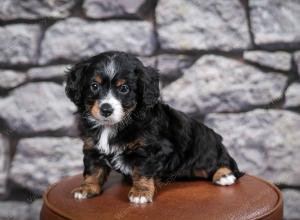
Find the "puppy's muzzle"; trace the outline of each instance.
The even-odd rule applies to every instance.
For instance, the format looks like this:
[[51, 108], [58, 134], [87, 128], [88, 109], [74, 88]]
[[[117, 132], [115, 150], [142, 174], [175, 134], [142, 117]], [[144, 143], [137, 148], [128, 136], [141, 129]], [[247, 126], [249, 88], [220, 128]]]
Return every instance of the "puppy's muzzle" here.
[[107, 117], [109, 117], [113, 112], [114, 111], [111, 105], [107, 103], [103, 103], [100, 107], [100, 111], [102, 116]]

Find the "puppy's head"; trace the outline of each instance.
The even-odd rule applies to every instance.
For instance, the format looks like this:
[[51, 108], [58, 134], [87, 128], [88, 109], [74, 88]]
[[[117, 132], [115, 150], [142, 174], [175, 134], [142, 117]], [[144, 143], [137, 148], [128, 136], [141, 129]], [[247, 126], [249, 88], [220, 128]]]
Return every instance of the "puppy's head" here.
[[131, 55], [121, 52], [105, 52], [76, 64], [68, 71], [67, 76], [66, 94], [76, 105], [79, 111], [83, 114], [96, 125], [114, 125], [126, 119], [138, 109], [141, 111], [151, 108], [157, 103], [159, 96], [159, 81], [157, 71], [149, 67], [145, 67], [138, 59]]

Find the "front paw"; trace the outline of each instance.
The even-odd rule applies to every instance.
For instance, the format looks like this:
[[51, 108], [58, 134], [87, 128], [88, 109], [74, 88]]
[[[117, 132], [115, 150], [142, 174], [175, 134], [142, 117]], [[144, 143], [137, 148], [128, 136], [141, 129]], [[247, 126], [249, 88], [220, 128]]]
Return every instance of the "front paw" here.
[[132, 187], [128, 195], [130, 202], [137, 204], [142, 204], [149, 203], [153, 201], [153, 192], [150, 191], [152, 190], [139, 190], [133, 187]]
[[101, 191], [99, 186], [84, 185], [77, 188], [75, 188], [72, 192], [74, 198], [80, 200], [85, 199], [99, 195]]

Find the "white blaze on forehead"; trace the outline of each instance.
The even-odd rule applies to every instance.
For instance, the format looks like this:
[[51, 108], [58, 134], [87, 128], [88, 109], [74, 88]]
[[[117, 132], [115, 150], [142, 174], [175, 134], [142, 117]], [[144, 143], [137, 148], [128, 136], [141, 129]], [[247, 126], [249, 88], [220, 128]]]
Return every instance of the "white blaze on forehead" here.
[[116, 74], [117, 71], [116, 66], [114, 61], [114, 57], [110, 57], [110, 58], [107, 64], [105, 65], [104, 70], [106, 75], [111, 79], [113, 79]]

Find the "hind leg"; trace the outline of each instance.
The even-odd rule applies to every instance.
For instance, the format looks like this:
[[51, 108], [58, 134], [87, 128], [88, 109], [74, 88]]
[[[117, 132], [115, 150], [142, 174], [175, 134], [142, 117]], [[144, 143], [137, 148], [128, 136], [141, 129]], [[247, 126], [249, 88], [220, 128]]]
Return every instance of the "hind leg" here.
[[212, 182], [217, 185], [225, 186], [234, 184], [235, 183], [237, 178], [235, 176], [231, 170], [229, 168], [225, 167], [218, 168], [215, 172], [210, 174], [203, 169], [195, 169], [194, 168], [192, 177], [196, 177], [206, 179], [212, 179]]
[[236, 178], [231, 169], [230, 169], [226, 167], [220, 167], [213, 175], [212, 182], [218, 185], [225, 186], [226, 186], [234, 184], [236, 182]]

